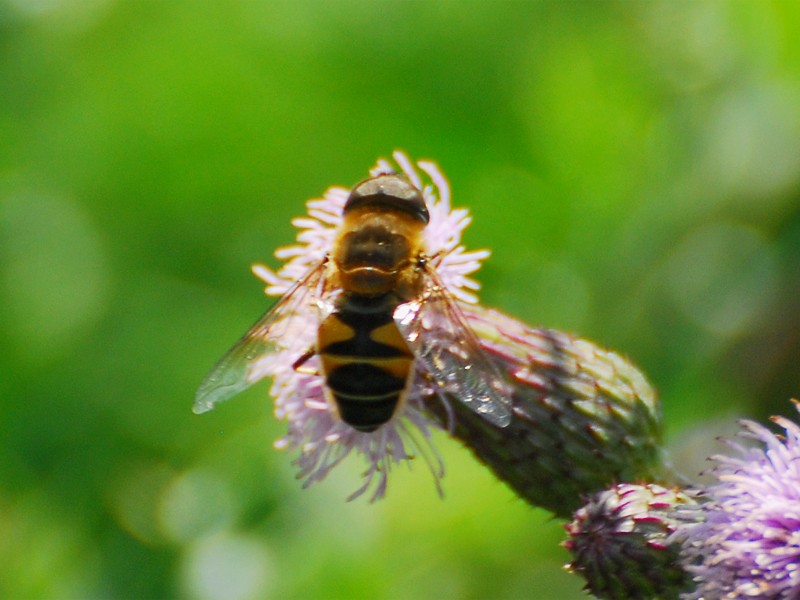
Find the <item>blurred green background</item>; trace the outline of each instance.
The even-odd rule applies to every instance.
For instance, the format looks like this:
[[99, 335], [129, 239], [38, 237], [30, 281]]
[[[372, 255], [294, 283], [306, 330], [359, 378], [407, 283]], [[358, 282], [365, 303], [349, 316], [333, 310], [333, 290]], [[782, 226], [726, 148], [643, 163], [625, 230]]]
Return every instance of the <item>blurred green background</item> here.
[[469, 206], [475, 219], [465, 241], [494, 251], [480, 275], [483, 301], [528, 321], [580, 334], [632, 357], [661, 391], [668, 440], [701, 465], [705, 441], [737, 415], [792, 414], [788, 399], [800, 394], [800, 13], [793, 2], [343, 2], [17, 0], [0, 2], [0, 596], [6, 598], [193, 598], [215, 600], [258, 598], [581, 598], [581, 581], [563, 571], [562, 524], [520, 502], [443, 434], [437, 444], [447, 461], [446, 500], [440, 500], [424, 467], [393, 473], [387, 500], [344, 502], [358, 482], [359, 465], [351, 461], [311, 490], [299, 490], [289, 456], [271, 448], [284, 429], [273, 420], [265, 383], [202, 418], [191, 413], [194, 390], [208, 368], [269, 304], [248, 267], [294, 239], [290, 219], [330, 184], [352, 185], [395, 148], [438, 161], [452, 183], [456, 205]]

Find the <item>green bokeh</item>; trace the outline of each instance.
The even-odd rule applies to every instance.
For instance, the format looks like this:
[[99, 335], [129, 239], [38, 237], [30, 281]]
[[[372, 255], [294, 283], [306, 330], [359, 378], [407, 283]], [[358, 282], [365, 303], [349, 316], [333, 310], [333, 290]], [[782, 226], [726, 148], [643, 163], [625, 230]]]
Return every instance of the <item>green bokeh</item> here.
[[283, 428], [273, 420], [265, 384], [202, 418], [190, 412], [194, 389], [213, 361], [268, 305], [247, 267], [292, 240], [291, 218], [329, 185], [360, 181], [376, 159], [398, 148], [438, 162], [451, 181], [456, 205], [469, 206], [475, 219], [466, 243], [494, 251], [481, 273], [483, 301], [529, 321], [578, 333], [632, 357], [661, 391], [668, 435], [685, 450], [677, 459], [702, 459], [719, 422], [732, 423], [734, 415], [792, 414], [788, 399], [800, 392], [800, 12], [793, 2], [349, 2], [16, 0], [0, 2], [0, 541], [0, 597], [17, 598], [504, 598], [581, 598], [580, 581], [562, 571], [561, 524], [524, 505], [442, 434], [437, 442], [448, 464], [445, 501], [439, 500], [424, 467], [394, 474], [387, 499], [375, 505], [343, 500], [356, 486], [360, 465], [350, 463], [310, 490], [300, 491], [288, 456], [271, 448]]

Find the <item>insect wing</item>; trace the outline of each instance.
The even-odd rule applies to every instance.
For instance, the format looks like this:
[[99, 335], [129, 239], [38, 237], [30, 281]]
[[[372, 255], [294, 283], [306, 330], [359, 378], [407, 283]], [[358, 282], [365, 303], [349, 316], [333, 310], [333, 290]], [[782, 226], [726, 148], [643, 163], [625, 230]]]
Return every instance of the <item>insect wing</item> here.
[[442, 392], [452, 395], [476, 413], [499, 427], [506, 427], [511, 419], [510, 393], [504, 383], [505, 379], [499, 370], [482, 349], [476, 335], [467, 324], [462, 312], [443, 286], [431, 272], [425, 272], [429, 282], [425, 293], [419, 298], [399, 306], [394, 313], [395, 322], [405, 337], [416, 357], [423, 365]]
[[308, 338], [309, 330], [318, 326], [315, 309], [321, 298], [325, 260], [308, 272], [285, 293], [241, 338], [216, 364], [202, 382], [196, 393], [193, 411], [199, 414], [209, 411], [217, 404], [232, 397], [254, 384], [260, 378], [249, 378], [250, 366], [257, 360], [279, 350], [278, 339], [303, 340]]

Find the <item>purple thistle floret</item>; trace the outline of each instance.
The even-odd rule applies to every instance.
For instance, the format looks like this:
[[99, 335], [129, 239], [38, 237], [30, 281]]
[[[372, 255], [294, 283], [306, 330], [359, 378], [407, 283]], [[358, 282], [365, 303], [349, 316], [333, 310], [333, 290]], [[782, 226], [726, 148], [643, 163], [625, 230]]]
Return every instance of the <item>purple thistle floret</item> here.
[[697, 584], [696, 592], [683, 596], [688, 599], [738, 599], [743, 598], [800, 599], [800, 426], [784, 417], [773, 417], [772, 421], [784, 429], [784, 435], [778, 435], [755, 422], [743, 421], [740, 436], [756, 442], [755, 447], [729, 441], [737, 456], [715, 456], [713, 473], [718, 481], [704, 492], [709, 501], [698, 507], [700, 522], [683, 527], [679, 534], [684, 541], [684, 559]]

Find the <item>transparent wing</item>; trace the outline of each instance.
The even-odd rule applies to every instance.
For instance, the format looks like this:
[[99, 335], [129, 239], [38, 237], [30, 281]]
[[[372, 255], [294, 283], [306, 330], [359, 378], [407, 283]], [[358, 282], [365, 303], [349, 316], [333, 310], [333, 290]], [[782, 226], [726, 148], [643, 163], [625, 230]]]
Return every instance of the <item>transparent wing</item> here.
[[217, 363], [201, 383], [196, 393], [193, 411], [199, 414], [209, 411], [217, 404], [232, 397], [254, 384], [259, 378], [248, 378], [249, 370], [254, 361], [279, 349], [277, 341], [281, 339], [305, 339], [309, 329], [318, 327], [316, 308], [323, 292], [326, 261], [322, 262], [311, 269], [297, 282], [267, 311]]
[[482, 349], [476, 336], [467, 323], [458, 305], [432, 271], [425, 269], [426, 291], [417, 299], [400, 305], [394, 312], [394, 320], [409, 344], [416, 357], [423, 365], [441, 391], [455, 397], [476, 413], [499, 427], [506, 427], [511, 419], [510, 391], [505, 377]]

